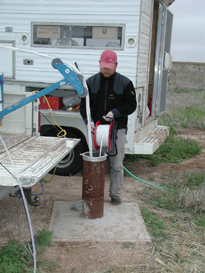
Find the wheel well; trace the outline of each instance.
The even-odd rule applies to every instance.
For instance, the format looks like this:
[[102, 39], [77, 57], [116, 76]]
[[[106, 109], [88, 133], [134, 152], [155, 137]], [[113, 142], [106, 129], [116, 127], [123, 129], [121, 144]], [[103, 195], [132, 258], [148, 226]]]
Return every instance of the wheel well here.
[[[63, 129], [67, 131], [65, 132], [72, 132], [75, 136], [76, 134], [76, 138], [80, 138], [81, 140], [81, 142], [85, 151], [89, 150], [88, 149], [88, 147], [86, 139], [84, 135], [79, 129], [72, 127], [64, 127], [62, 126]], [[44, 125], [40, 127], [40, 135], [42, 135], [42, 136], [46, 134], [50, 131], [56, 129], [58, 131], [60, 130], [56, 127], [58, 126]]]

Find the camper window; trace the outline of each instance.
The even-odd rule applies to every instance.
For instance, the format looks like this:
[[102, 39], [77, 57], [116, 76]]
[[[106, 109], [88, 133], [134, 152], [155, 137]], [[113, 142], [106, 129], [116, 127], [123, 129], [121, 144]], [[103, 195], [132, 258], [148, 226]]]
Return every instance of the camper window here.
[[122, 49], [123, 47], [122, 41], [123, 31], [124, 26], [114, 25], [79, 25], [71, 24], [73, 25], [52, 23], [53, 24], [44, 23], [40, 22], [36, 23], [33, 22], [31, 27], [32, 31], [32, 46], [39, 47], [60, 47], [95, 48], [103, 48]]

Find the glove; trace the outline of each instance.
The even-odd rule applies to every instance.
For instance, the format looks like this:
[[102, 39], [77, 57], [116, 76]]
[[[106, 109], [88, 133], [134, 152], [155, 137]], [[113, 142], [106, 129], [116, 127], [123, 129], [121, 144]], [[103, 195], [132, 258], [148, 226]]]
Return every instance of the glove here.
[[106, 114], [107, 115], [102, 117], [108, 122], [111, 122], [113, 120], [114, 116], [114, 113], [113, 115], [112, 111], [110, 111]]
[[[94, 133], [94, 122], [91, 121], [91, 132]], [[87, 123], [87, 127], [88, 129], [88, 125]]]

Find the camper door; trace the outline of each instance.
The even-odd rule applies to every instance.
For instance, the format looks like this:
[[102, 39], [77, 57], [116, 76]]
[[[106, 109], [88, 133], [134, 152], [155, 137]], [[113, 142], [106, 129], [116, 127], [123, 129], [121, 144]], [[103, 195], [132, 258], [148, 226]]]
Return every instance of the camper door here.
[[171, 41], [172, 28], [173, 16], [169, 10], [164, 6], [160, 4], [158, 14], [158, 25], [157, 29], [156, 50], [155, 58], [154, 77], [153, 89], [152, 108], [152, 116], [159, 116], [159, 114], [165, 111], [166, 107], [166, 102], [168, 83], [169, 71], [171, 67], [172, 60], [172, 56], [170, 55]]

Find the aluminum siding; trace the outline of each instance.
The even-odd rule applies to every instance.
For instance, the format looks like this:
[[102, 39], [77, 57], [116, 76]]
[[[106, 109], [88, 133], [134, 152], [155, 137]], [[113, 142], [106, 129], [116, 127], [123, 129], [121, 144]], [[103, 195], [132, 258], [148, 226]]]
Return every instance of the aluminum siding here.
[[[95, 24], [125, 24], [125, 33], [124, 50], [117, 51], [118, 57], [118, 72], [123, 74], [130, 78], [135, 85], [136, 81], [138, 45], [132, 48], [127, 46], [127, 41], [128, 37], [136, 37], [137, 41], [139, 39], [140, 19], [140, 12], [141, 4], [140, 0], [118, 1], [119, 0], [95, 1], [85, 1], [81, 0], [71, 1], [62, 0], [58, 1], [54, 0], [40, 0], [36, 1], [26, 0], [17, 1], [13, 0], [1, 0], [0, 21], [0, 40], [15, 40], [16, 47], [44, 53], [66, 60], [71, 63], [77, 62], [80, 69], [86, 78], [99, 71], [98, 61], [103, 49], [96, 49], [54, 48], [30, 47], [30, 42], [26, 45], [20, 44], [20, 35], [25, 33], [29, 35], [31, 41], [31, 21], [40, 22], [86, 23]], [[58, 81], [62, 78], [58, 71], [54, 70], [50, 63], [50, 60], [46, 59], [27, 53], [16, 52], [16, 56], [15, 79], [21, 81], [31, 81], [46, 82], [50, 83]], [[27, 66], [23, 64], [23, 59], [33, 59], [34, 65]], [[144, 31], [148, 20], [145, 13], [142, 26]], [[5, 27], [13, 27], [13, 32], [5, 32]], [[144, 7], [145, 11], [149, 10], [149, 6], [147, 3]]]

